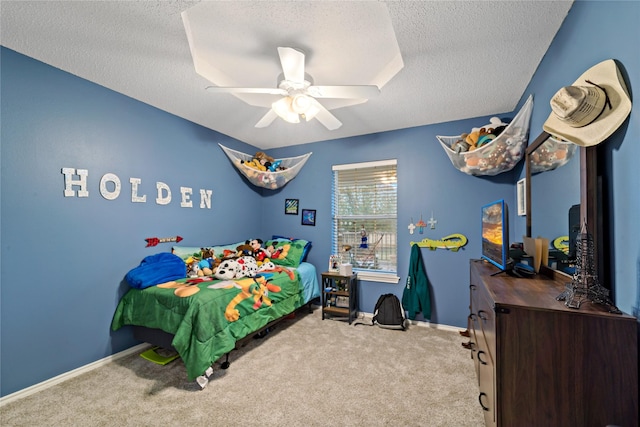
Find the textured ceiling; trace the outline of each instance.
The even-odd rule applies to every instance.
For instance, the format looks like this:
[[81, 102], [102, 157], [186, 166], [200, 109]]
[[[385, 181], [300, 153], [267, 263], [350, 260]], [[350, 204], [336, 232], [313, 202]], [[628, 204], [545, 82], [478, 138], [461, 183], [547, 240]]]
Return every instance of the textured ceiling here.
[[[372, 2], [352, 2], [296, 2], [102, 1], [4, 1], [0, 2], [0, 43], [6, 47], [201, 125], [263, 149], [313, 142], [509, 112], [513, 110], [571, 7], [572, 1], [410, 1]], [[232, 95], [208, 93], [204, 88], [213, 84], [276, 87], [278, 74], [277, 46], [301, 48], [307, 55], [307, 72], [323, 85], [365, 84], [377, 78], [365, 75], [358, 82], [338, 55], [328, 56], [352, 45], [351, 39], [365, 39], [380, 18], [380, 8], [385, 6], [405, 66], [381, 88], [381, 94], [365, 103], [338, 108], [330, 102], [322, 102], [344, 125], [331, 132], [315, 120], [292, 125], [279, 119], [266, 128], [254, 128], [255, 123], [268, 111], [268, 107], [252, 106]], [[229, 73], [227, 82], [212, 82], [196, 73], [181, 13], [191, 8], [210, 19], [211, 58]], [[366, 52], [376, 51], [371, 45]], [[366, 13], [367, 4], [373, 13]]]

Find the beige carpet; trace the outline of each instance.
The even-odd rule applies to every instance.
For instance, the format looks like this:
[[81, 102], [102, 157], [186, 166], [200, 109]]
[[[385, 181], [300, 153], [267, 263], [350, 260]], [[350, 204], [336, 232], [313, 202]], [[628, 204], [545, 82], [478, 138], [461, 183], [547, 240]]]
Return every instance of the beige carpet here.
[[240, 426], [259, 425], [282, 426], [483, 426], [483, 414], [478, 402], [478, 389], [470, 353], [459, 345], [464, 340], [457, 332], [417, 326], [403, 332], [367, 326], [354, 326], [339, 320], [321, 320], [320, 310], [316, 309], [313, 314], [298, 313], [296, 320], [286, 320], [264, 339], [252, 340], [246, 347], [232, 353], [230, 369], [222, 370], [217, 363], [210, 384], [201, 392], [195, 382], [187, 382], [185, 367], [179, 359], [165, 366], [156, 365], [136, 355], [129, 356], [22, 399], [7, 404], [0, 408], [1, 426]]

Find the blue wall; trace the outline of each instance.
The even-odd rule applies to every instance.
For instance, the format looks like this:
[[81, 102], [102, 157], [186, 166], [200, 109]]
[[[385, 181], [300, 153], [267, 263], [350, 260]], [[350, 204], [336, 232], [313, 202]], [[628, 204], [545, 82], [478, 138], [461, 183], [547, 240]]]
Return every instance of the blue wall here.
[[[408, 129], [305, 145], [274, 151], [276, 157], [285, 153], [301, 154], [311, 150], [313, 154], [299, 175], [280, 193], [264, 193], [263, 209], [268, 212], [282, 212], [285, 198], [299, 198], [301, 208], [317, 209], [316, 227], [298, 226], [293, 228], [300, 236], [313, 241], [313, 248], [308, 257], [317, 266], [326, 269], [331, 251], [331, 165], [395, 158], [398, 163], [398, 274], [401, 278], [399, 285], [360, 281], [359, 309], [371, 313], [377, 299], [382, 293], [393, 292], [401, 298], [409, 267], [410, 242], [427, 238], [438, 239], [453, 233], [461, 233], [468, 237], [469, 243], [458, 252], [422, 250], [423, 259], [432, 287], [432, 322], [465, 327], [468, 313], [468, 259], [480, 257], [480, 206], [503, 197], [512, 206], [515, 192], [511, 173], [488, 177], [474, 177], [455, 170], [435, 135], [455, 135], [476, 126], [488, 123], [488, 117], [471, 120]], [[276, 231], [285, 232], [300, 222], [299, 217], [272, 214], [269, 225]], [[437, 222], [436, 229], [425, 228], [423, 236], [416, 231], [411, 236], [407, 228], [412, 219], [415, 224], [421, 217], [427, 222], [432, 212]]]
[[[465, 327], [468, 310], [468, 260], [480, 255], [479, 206], [504, 197], [511, 207], [511, 238], [518, 241], [524, 232], [524, 219], [515, 215], [515, 181], [522, 176], [522, 164], [509, 173], [487, 178], [470, 177], [454, 169], [434, 136], [452, 135], [486, 122], [487, 117], [273, 150], [273, 157], [287, 157], [312, 151], [313, 155], [295, 180], [278, 192], [258, 191], [246, 184], [219, 149], [218, 141], [247, 153], [256, 149], [3, 48], [1, 62], [2, 161], [0, 344], [2, 395], [6, 395], [114, 353], [135, 344], [128, 330], [111, 333], [108, 327], [118, 299], [127, 288], [122, 276], [145, 256], [168, 249], [171, 244], [145, 249], [145, 237], [181, 235], [186, 246], [238, 241], [250, 236], [268, 237], [273, 233], [297, 236], [314, 241], [309, 260], [323, 270], [330, 254], [331, 206], [331, 165], [389, 158], [398, 158], [399, 208], [399, 285], [362, 283], [360, 310], [371, 312], [377, 296], [388, 291], [401, 295], [408, 267], [411, 236], [406, 228], [411, 219], [435, 217], [438, 222], [435, 230], [426, 229], [422, 237], [439, 238], [452, 233], [466, 234], [470, 243], [460, 252], [422, 250], [431, 285], [434, 323]], [[535, 95], [530, 139], [536, 136], [549, 113], [548, 101], [558, 88], [574, 81], [585, 69], [606, 58], [618, 58], [627, 70], [630, 92], [638, 86], [640, 63], [638, 50], [640, 6], [639, 2], [576, 2], [523, 96]], [[640, 121], [636, 107], [625, 127], [601, 147], [612, 224], [611, 233], [616, 302], [623, 311], [631, 312], [640, 286], [640, 227], [635, 219], [640, 203], [640, 174], [636, 165]], [[89, 169], [89, 198], [64, 197], [63, 167]], [[300, 198], [300, 208], [317, 209], [317, 226], [301, 226], [299, 216], [283, 215], [284, 198]], [[99, 179], [106, 173], [115, 173], [122, 181], [122, 194], [110, 202], [99, 194]], [[155, 204], [155, 182], [168, 183], [174, 198], [167, 207]], [[130, 177], [143, 179], [139, 192], [147, 195], [147, 203], [131, 203]], [[194, 208], [180, 208], [179, 186], [194, 188]], [[212, 209], [198, 208], [198, 189], [213, 189]], [[551, 173], [570, 174], [571, 164]], [[241, 202], [255, 204], [253, 209], [243, 208]]]
[[[559, 88], [573, 83], [583, 72], [601, 61], [612, 58], [618, 61], [634, 105], [629, 118], [616, 133], [598, 146], [599, 168], [603, 170], [602, 179], [604, 198], [603, 209], [610, 214], [604, 218], [608, 275], [603, 284], [613, 289], [614, 301], [621, 310], [636, 315], [640, 301], [640, 223], [637, 219], [637, 213], [640, 209], [640, 172], [637, 165], [640, 136], [640, 112], [635, 94], [640, 86], [640, 51], [638, 44], [640, 33], [637, 23], [640, 18], [640, 1], [577, 1], [574, 5], [532, 79], [525, 93], [535, 93], [537, 102], [532, 118], [532, 140], [536, 135], [533, 129], [540, 129], [550, 113], [548, 101]], [[566, 223], [566, 205], [573, 203], [573, 195], [567, 197], [570, 203], [562, 200], [560, 188], [568, 181], [573, 181], [578, 164], [577, 154], [572, 163], [555, 171], [535, 176], [533, 182], [538, 184], [531, 195], [541, 201], [544, 196], [535, 192], [554, 192], [554, 196], [544, 210], [533, 208], [538, 215], [533, 217], [533, 235], [556, 236], [554, 229], [542, 228], [543, 224], [556, 224], [561, 221]], [[517, 235], [524, 234], [525, 224], [523, 218], [516, 223]], [[554, 211], [555, 206], [564, 206], [559, 210]]]
[[[125, 349], [136, 343], [128, 331], [111, 333], [109, 326], [117, 302], [127, 286], [123, 281], [124, 275], [147, 255], [169, 250], [171, 243], [147, 248], [144, 238], [181, 236], [185, 245], [233, 242], [258, 234], [262, 225], [256, 219], [255, 211], [242, 208], [246, 200], [258, 202], [261, 196], [239, 176], [217, 144], [221, 142], [237, 149], [247, 150], [246, 145], [6, 49], [2, 47], [2, 145], [1, 149], [2, 189], [1, 354], [2, 395], [10, 393]], [[64, 167], [88, 170], [88, 198], [64, 197]], [[117, 174], [122, 183], [122, 192], [116, 200], [106, 200], [99, 192], [100, 178], [107, 173]], [[166, 183], [172, 191], [172, 201], [167, 205], [155, 204], [157, 181]], [[131, 203], [130, 177], [142, 179], [137, 195], [147, 195], [146, 203]], [[180, 207], [180, 186], [193, 188], [193, 208]], [[212, 190], [211, 208], [200, 209], [199, 189]]]
[[[515, 182], [524, 175], [524, 161], [509, 173], [485, 178], [467, 176], [454, 169], [436, 139], [436, 135], [454, 135], [487, 122], [485, 117], [472, 120], [441, 124], [306, 145], [274, 151], [276, 157], [313, 151], [313, 156], [299, 176], [281, 192], [264, 194], [265, 210], [272, 212], [281, 211], [285, 198], [299, 198], [302, 208], [317, 209], [317, 227], [300, 231], [315, 243], [309, 258], [318, 266], [324, 266], [331, 251], [329, 236], [331, 232], [331, 165], [389, 158], [398, 158], [398, 230], [399, 234], [398, 267], [400, 286], [367, 282], [360, 285], [360, 310], [371, 312], [379, 295], [388, 291], [401, 296], [408, 268], [411, 241], [422, 237], [439, 238], [452, 233], [463, 233], [469, 238], [469, 243], [461, 253], [423, 250], [424, 263], [432, 286], [433, 322], [457, 326], [466, 326], [468, 274], [466, 267], [469, 259], [480, 256], [479, 206], [503, 197], [510, 206], [510, 241], [521, 241], [525, 231], [525, 217], [516, 216]], [[518, 111], [531, 93], [534, 97], [530, 142], [537, 137], [550, 112], [549, 100], [560, 87], [572, 84], [581, 73], [602, 60], [616, 58], [626, 68], [628, 85], [631, 92], [638, 83], [640, 60], [636, 44], [640, 34], [634, 21], [640, 18], [640, 2], [583, 2], [576, 2], [514, 111]], [[632, 163], [637, 157], [632, 152], [637, 141], [639, 121], [636, 107], [628, 122], [600, 147], [607, 160], [603, 165], [608, 181], [612, 212], [611, 247], [616, 256], [609, 261], [616, 276], [611, 282], [618, 307], [631, 314], [640, 283], [640, 252], [636, 236], [640, 236], [638, 222], [631, 220], [632, 212], [640, 208], [639, 173]], [[552, 239], [568, 233], [568, 208], [579, 201], [579, 152], [568, 164], [553, 171], [538, 174], [533, 178], [534, 234]], [[425, 229], [425, 236], [409, 235], [406, 228], [412, 217], [416, 222], [422, 212], [425, 221], [433, 211], [438, 223], [435, 230]], [[274, 229], [285, 230], [297, 224], [298, 218], [275, 215], [270, 223]], [[499, 117], [514, 117], [502, 113]]]

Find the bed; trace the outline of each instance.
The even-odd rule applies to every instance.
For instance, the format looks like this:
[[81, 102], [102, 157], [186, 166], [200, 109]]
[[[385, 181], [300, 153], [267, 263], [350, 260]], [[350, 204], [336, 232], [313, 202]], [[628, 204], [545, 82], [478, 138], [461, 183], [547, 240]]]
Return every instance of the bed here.
[[[311, 302], [320, 295], [316, 267], [304, 260], [310, 247], [310, 242], [298, 239], [289, 239], [276, 236], [265, 244], [278, 248], [286, 249], [278, 260], [273, 259], [274, 267], [258, 272], [257, 276], [223, 280], [208, 276], [193, 278], [186, 277], [143, 289], [132, 288], [122, 297], [117, 306], [112, 323], [112, 330], [117, 330], [126, 325], [133, 325], [136, 338], [165, 348], [169, 345], [176, 350], [184, 362], [189, 380], [197, 380], [201, 387], [214, 362], [226, 355], [227, 359], [224, 367], [228, 366], [228, 354], [243, 340], [253, 336]], [[237, 244], [202, 248], [175, 246], [171, 252], [185, 261], [206, 249], [211, 250], [217, 255], [236, 248]]]

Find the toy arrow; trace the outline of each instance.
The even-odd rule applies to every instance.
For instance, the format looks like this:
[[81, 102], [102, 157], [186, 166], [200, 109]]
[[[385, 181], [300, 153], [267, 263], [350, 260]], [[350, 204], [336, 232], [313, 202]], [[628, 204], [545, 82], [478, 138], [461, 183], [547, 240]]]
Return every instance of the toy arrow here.
[[173, 242], [179, 242], [184, 239], [180, 236], [174, 236], [176, 237], [156, 238], [158, 237], [144, 239], [147, 243], [146, 247], [150, 247], [155, 246], [160, 243]]

